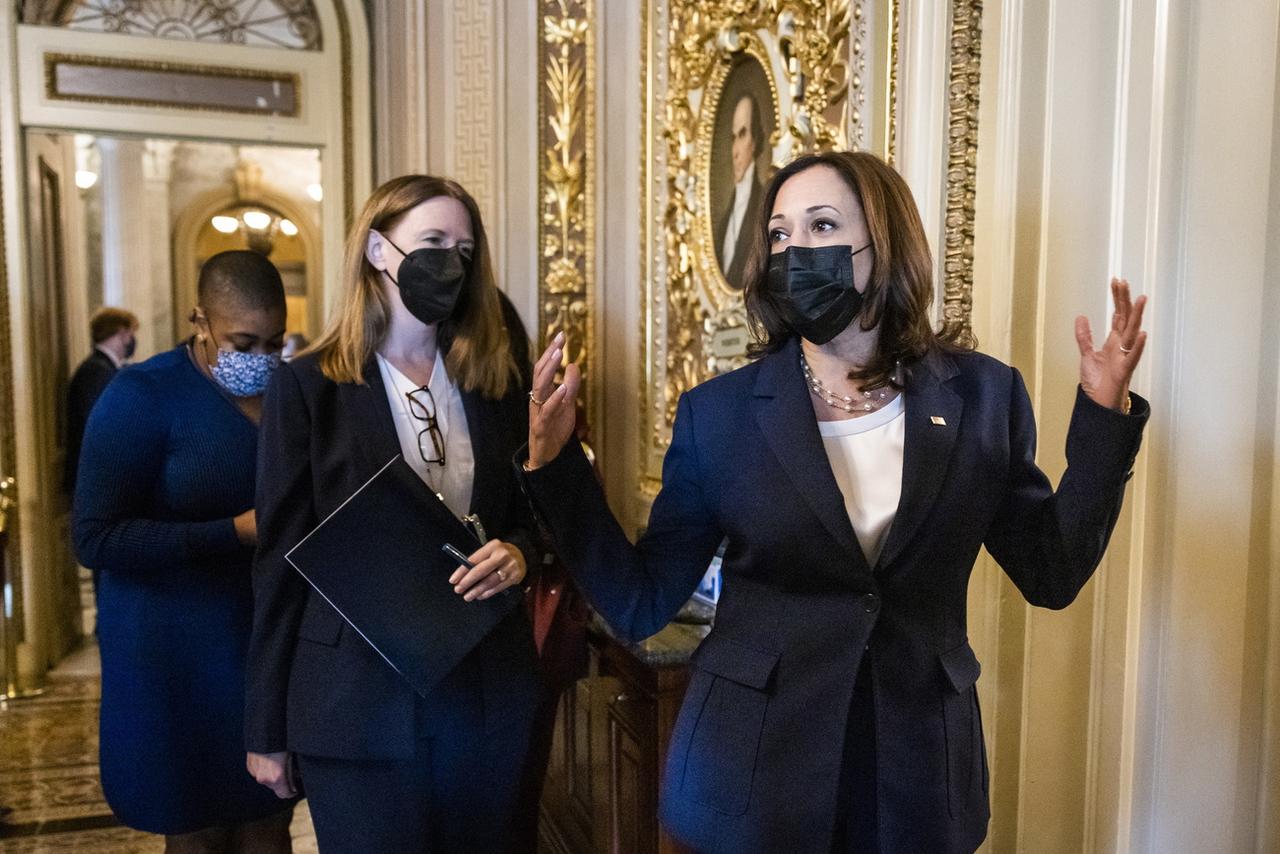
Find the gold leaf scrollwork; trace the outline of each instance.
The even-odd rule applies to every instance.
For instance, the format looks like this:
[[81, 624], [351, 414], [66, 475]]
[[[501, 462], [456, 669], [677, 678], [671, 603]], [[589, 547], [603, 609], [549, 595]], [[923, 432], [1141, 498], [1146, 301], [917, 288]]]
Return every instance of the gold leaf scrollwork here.
[[587, 379], [583, 398], [590, 416], [595, 403], [594, 372], [590, 370], [593, 350], [591, 281], [593, 272], [591, 253], [594, 231], [593, 199], [594, 170], [590, 155], [594, 137], [594, 0], [544, 0], [540, 3], [541, 37], [539, 41], [539, 63], [543, 84], [539, 97], [539, 129], [542, 166], [539, 173], [539, 223], [539, 338], [543, 344], [558, 332], [565, 332], [567, 358], [579, 365]]
[[965, 340], [972, 340], [972, 302], [981, 43], [981, 0], [954, 0], [950, 46], [951, 58], [948, 93], [949, 109], [947, 152], [944, 270], [942, 320], [944, 327], [958, 329]]

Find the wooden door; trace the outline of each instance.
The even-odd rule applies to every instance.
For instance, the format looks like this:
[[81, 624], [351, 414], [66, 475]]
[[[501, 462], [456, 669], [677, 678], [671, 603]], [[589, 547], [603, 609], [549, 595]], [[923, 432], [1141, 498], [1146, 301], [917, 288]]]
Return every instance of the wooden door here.
[[36, 563], [25, 576], [33, 590], [23, 598], [36, 609], [24, 620], [29, 642], [33, 640], [44, 667], [51, 666], [78, 643], [82, 634], [78, 570], [70, 543], [70, 502], [61, 485], [67, 450], [67, 393], [71, 371], [68, 322], [70, 301], [68, 291], [69, 250], [68, 195], [76, 193], [72, 137], [31, 132], [27, 133], [30, 277], [29, 284], [29, 337], [27, 343], [35, 376], [32, 398], [35, 411], [38, 509], [41, 519]]

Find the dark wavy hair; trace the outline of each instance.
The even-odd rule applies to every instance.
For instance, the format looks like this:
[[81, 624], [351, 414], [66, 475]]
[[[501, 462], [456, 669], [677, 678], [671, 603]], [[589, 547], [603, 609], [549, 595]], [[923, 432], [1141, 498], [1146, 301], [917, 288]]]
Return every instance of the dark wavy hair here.
[[903, 178], [880, 158], [868, 152], [828, 152], [801, 156], [779, 170], [768, 184], [744, 273], [745, 301], [753, 339], [749, 353], [754, 359], [781, 349], [797, 334], [785, 323], [775, 294], [766, 286], [770, 248], [768, 240], [769, 222], [780, 188], [790, 178], [813, 167], [826, 166], [837, 172], [860, 201], [874, 252], [871, 275], [857, 321], [865, 331], [879, 326], [878, 350], [870, 362], [849, 375], [868, 389], [899, 385], [898, 363], [906, 370], [933, 351], [964, 351], [973, 349], [976, 343], [970, 334], [957, 325], [935, 330], [930, 311], [933, 298], [933, 268], [928, 243], [912, 193]]

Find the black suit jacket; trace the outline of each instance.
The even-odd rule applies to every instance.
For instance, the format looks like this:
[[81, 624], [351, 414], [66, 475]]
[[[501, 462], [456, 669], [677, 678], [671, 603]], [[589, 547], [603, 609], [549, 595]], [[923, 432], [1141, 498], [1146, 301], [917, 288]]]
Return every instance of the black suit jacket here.
[[[734, 254], [728, 269], [722, 270], [728, 283], [735, 288], [742, 288], [745, 265], [750, 249], [753, 235], [758, 227], [763, 198], [763, 186], [757, 181], [753, 183], [747, 207], [737, 236]], [[731, 191], [728, 206], [716, 221], [714, 253], [718, 263], [722, 260], [724, 243], [732, 212], [734, 199]]]
[[1149, 407], [1138, 397], [1128, 418], [1078, 395], [1067, 443], [1068, 468], [1056, 492], [1034, 462], [1036, 439], [1031, 403], [1017, 371], [979, 354], [933, 356], [912, 369], [905, 391], [905, 450], [901, 501], [876, 567], [867, 565], [821, 442], [794, 341], [779, 352], [684, 394], [646, 534], [633, 548], [613, 518], [575, 442], [551, 464], [525, 476], [526, 488], [554, 534], [557, 548], [597, 608], [620, 634], [640, 639], [663, 627], [692, 592], [722, 540], [728, 538], [715, 626], [693, 656], [692, 676], [668, 751], [660, 816], [675, 836], [702, 852], [829, 852], [855, 674], [868, 666], [872, 690], [879, 850], [886, 852], [972, 852], [985, 836], [989, 814], [986, 764], [975, 685], [981, 668], [966, 638], [966, 590], [975, 559], [984, 543], [1030, 603], [1060, 609], [1071, 602], [1096, 568], [1114, 525]]
[[[512, 613], [422, 702], [412, 690], [285, 561], [284, 554], [401, 450], [376, 358], [365, 365], [365, 384], [336, 384], [324, 377], [313, 355], [280, 366], [265, 398], [260, 442], [256, 507], [259, 542], [254, 567], [255, 615], [248, 662], [246, 736], [248, 750], [265, 753], [288, 749], [310, 755], [350, 759], [410, 757], [417, 735], [474, 726], [519, 728], [531, 715], [540, 693], [531, 630], [519, 596], [511, 595]], [[531, 535], [532, 521], [509, 464], [527, 429], [527, 390], [518, 386], [500, 401], [462, 393], [476, 463], [472, 509], [485, 525], [488, 535], [521, 546], [531, 572], [538, 564]]]
[[67, 408], [67, 442], [63, 481], [64, 491], [70, 496], [74, 491], [80, 454], [85, 428], [94, 405], [118, 370], [114, 362], [102, 351], [95, 349], [76, 369], [69, 382]]

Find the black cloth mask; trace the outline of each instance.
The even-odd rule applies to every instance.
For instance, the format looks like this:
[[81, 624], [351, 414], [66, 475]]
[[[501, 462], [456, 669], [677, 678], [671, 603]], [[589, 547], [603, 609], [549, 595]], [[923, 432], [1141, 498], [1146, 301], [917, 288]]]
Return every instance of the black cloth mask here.
[[811, 247], [792, 246], [769, 257], [766, 282], [778, 305], [784, 321], [797, 334], [815, 344], [825, 344], [837, 336], [858, 316], [863, 304], [863, 295], [855, 288], [853, 272], [853, 256], [871, 247], [870, 243], [855, 252], [850, 245]]
[[131, 359], [134, 355], [136, 351], [137, 343], [136, 337], [131, 336], [127, 343], [125, 344], [124, 355], [125, 360]]
[[426, 325], [438, 324], [452, 315], [469, 276], [470, 260], [457, 247], [443, 248], [420, 248], [405, 254], [386, 234], [381, 236], [404, 256], [398, 268], [398, 276], [390, 279], [400, 290], [402, 302], [411, 314]]

